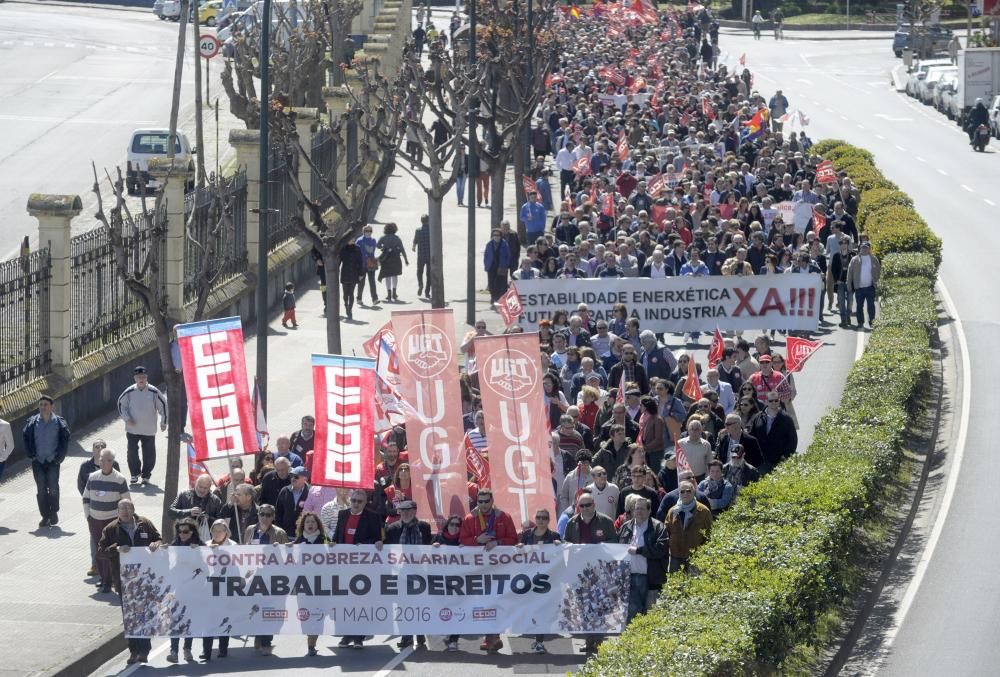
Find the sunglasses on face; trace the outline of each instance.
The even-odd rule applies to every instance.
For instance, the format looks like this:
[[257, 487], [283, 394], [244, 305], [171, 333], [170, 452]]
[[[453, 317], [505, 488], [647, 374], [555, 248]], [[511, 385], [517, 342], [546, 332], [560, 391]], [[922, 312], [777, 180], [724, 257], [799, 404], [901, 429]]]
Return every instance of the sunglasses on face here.
[[352, 499], [349, 501], [353, 504], [362, 504], [366, 502], [366, 500], [364, 499]]
[[680, 490], [679, 493], [682, 494], [690, 494], [693, 492], [690, 490]]
[[182, 529], [177, 532], [180, 535], [189, 535], [193, 532], [189, 529]]
[[579, 507], [582, 508], [587, 508], [594, 507], [595, 504], [593, 502], [590, 502], [586, 503], [579, 503]]
[[490, 499], [480, 499], [476, 502], [481, 505], [488, 504], [489, 504], [493, 501]]
[[263, 513], [259, 513], [259, 517], [266, 518], [273, 518], [275, 514], [267, 512], [261, 512]]
[[547, 516], [536, 516], [535, 518], [536, 522], [545, 521], [549, 521], [550, 518]]

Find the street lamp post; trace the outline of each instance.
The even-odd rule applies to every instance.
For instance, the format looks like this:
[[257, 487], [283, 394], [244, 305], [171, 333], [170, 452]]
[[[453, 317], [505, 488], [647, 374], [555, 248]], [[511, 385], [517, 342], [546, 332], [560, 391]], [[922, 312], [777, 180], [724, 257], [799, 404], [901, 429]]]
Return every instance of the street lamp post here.
[[[476, 261], [475, 241], [476, 237], [476, 195], [479, 166], [477, 154], [476, 125], [476, 118], [478, 111], [478, 98], [474, 98], [470, 108], [468, 125], [469, 147], [467, 155], [470, 170], [475, 168], [477, 172], [475, 178], [468, 170], [467, 233], [468, 240], [467, 261], [467, 294], [466, 322], [470, 325], [475, 325]], [[476, 65], [476, 48], [477, 0], [468, 0], [470, 25], [469, 30], [469, 65], [474, 69]]]
[[269, 238], [268, 234], [269, 200], [269, 157], [270, 153], [269, 136], [269, 45], [271, 0], [263, 0], [261, 28], [260, 67], [261, 71], [259, 171], [261, 186], [259, 197], [259, 230], [257, 260], [256, 309], [257, 371], [261, 406], [265, 413], [267, 405], [267, 373], [268, 291], [268, 254]]

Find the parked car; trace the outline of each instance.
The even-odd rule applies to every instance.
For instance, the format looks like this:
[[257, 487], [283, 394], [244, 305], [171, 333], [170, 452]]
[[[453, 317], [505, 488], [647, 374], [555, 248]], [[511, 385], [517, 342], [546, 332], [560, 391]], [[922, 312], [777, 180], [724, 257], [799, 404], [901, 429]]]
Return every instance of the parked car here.
[[928, 69], [926, 77], [919, 81], [917, 87], [917, 98], [926, 105], [932, 104], [934, 91], [937, 85], [945, 75], [953, 73], [957, 76], [957, 66], [946, 65], [948, 66], [934, 66]]
[[917, 63], [911, 70], [907, 80], [905, 90], [908, 95], [913, 96], [917, 96], [917, 85], [927, 74], [928, 69], [934, 66], [951, 66], [950, 59], [927, 59]]
[[163, 0], [161, 13], [160, 16], [161, 19], [168, 19], [172, 21], [178, 21], [180, 14], [180, 4], [179, 0]]
[[936, 109], [950, 119], [953, 119], [952, 99], [957, 98], [957, 78], [949, 77], [946, 76], [937, 86], [934, 91], [934, 104]]
[[[136, 129], [132, 134], [127, 150], [126, 167], [126, 188], [129, 195], [138, 195], [143, 184], [148, 188], [158, 188], [160, 183], [148, 173], [149, 163], [153, 158], [166, 158], [170, 133], [168, 129]], [[175, 162], [188, 163], [192, 172], [194, 169], [193, 155], [198, 151], [191, 144], [185, 134], [178, 132], [174, 147], [174, 156]]]
[[198, 18], [199, 24], [205, 25], [211, 27], [217, 25], [219, 19], [226, 10], [223, 9], [223, 0], [208, 0], [201, 4], [198, 10]]
[[[928, 36], [931, 41], [931, 48], [933, 52], [938, 52], [945, 51], [952, 37], [952, 31], [939, 25], [933, 25], [925, 28]], [[895, 32], [892, 47], [893, 52], [897, 58], [902, 57], [904, 49], [911, 46], [910, 34], [909, 30], [900, 30]]]
[[163, 8], [166, 0], [155, 0], [152, 9], [153, 12], [159, 19], [164, 20], [166, 18], [163, 13]]
[[996, 94], [989, 109], [990, 123], [993, 135], [1000, 139], [1000, 94]]

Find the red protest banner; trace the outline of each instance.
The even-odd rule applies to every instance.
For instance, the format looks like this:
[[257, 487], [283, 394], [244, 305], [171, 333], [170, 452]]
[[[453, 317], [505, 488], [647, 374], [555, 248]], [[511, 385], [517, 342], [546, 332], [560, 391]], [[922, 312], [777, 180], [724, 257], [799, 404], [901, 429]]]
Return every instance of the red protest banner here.
[[534, 181], [528, 176], [522, 176], [522, 185], [526, 196], [537, 192], [537, 187]]
[[824, 160], [817, 165], [816, 170], [816, 183], [837, 183], [837, 175], [831, 160]]
[[813, 230], [817, 236], [826, 224], [826, 215], [814, 207], [813, 214]]
[[239, 317], [176, 325], [193, 436], [193, 444], [199, 461], [254, 453], [257, 449], [256, 420], [246, 372], [242, 326]]
[[800, 371], [803, 365], [824, 343], [820, 340], [811, 340], [792, 336], [788, 336], [786, 340], [787, 355], [786, 362], [786, 368], [789, 373]]
[[481, 395], [490, 455], [489, 469], [491, 482], [498, 504], [512, 515], [518, 526], [533, 521], [536, 510], [544, 508], [550, 510], [554, 502], [549, 449], [549, 433], [545, 422], [539, 352], [538, 335], [533, 333], [480, 337], [475, 339], [476, 351], [480, 364]]
[[374, 482], [374, 453], [375, 359], [315, 354], [311, 358], [314, 395], [316, 426], [311, 479], [312, 485], [321, 486], [370, 489]]
[[659, 173], [649, 179], [647, 183], [647, 193], [654, 199], [658, 197], [667, 187], [666, 180], [662, 173]]
[[573, 171], [579, 176], [585, 176], [591, 173], [590, 157], [584, 156], [575, 161], [572, 165]]
[[715, 368], [722, 360], [724, 355], [725, 345], [722, 335], [718, 327], [716, 327], [708, 356], [708, 364], [710, 369]]
[[454, 318], [451, 309], [441, 310], [396, 311], [392, 313], [393, 332], [396, 338], [400, 377], [399, 391], [404, 401], [412, 404], [412, 412], [407, 424], [413, 493], [420, 519], [435, 522], [440, 528], [449, 515], [468, 513], [468, 494], [465, 463], [460, 445], [464, 436], [458, 368], [456, 359]]
[[616, 145], [616, 153], [620, 161], [625, 161], [629, 155], [629, 147], [627, 138], [623, 131]]
[[683, 394], [693, 401], [697, 401], [701, 399], [702, 395], [696, 365], [694, 359], [689, 359], [687, 373], [683, 389]]

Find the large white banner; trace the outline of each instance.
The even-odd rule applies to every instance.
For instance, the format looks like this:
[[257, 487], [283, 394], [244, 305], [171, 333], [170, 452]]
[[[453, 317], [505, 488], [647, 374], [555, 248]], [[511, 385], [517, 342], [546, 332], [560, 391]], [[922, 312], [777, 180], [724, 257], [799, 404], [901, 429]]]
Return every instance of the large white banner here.
[[579, 303], [586, 303], [594, 319], [611, 320], [614, 305], [624, 303], [630, 315], [639, 318], [642, 328], [658, 332], [681, 332], [725, 330], [817, 330], [822, 301], [823, 280], [819, 274], [792, 273], [752, 276], [670, 277], [662, 278], [540, 279], [514, 282], [525, 310], [520, 323], [526, 330], [535, 329], [542, 319], [550, 318], [556, 310], [575, 311]]
[[358, 634], [617, 633], [625, 626], [630, 572], [626, 544], [497, 547], [490, 551], [472, 547], [386, 546], [379, 551], [373, 545], [297, 546], [173, 547], [152, 552], [136, 547], [122, 555], [123, 614], [126, 637], [187, 637], [284, 634]]

